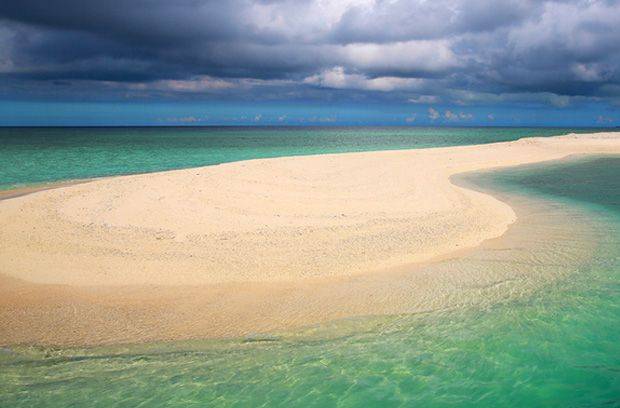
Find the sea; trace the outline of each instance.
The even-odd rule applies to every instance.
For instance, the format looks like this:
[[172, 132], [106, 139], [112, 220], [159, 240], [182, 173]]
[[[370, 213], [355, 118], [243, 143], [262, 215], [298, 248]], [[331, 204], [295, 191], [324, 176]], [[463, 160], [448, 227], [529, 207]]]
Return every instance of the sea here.
[[411, 127], [249, 127], [38, 127], [22, 128], [0, 127], [0, 189], [8, 189], [36, 184], [117, 175], [143, 173], [209, 165], [242, 160], [285, 156], [466, 145], [507, 141], [529, 136], [550, 136], [574, 132], [592, 132], [600, 129], [576, 128], [433, 128]]
[[[0, 349], [0, 407], [471, 407], [620, 407], [620, 156], [602, 155], [461, 175], [455, 181], [492, 194], [514, 206], [519, 218], [506, 235], [459, 259], [447, 259], [431, 267], [496, 277], [492, 284], [464, 286], [462, 295], [423, 313], [388, 316], [362, 316], [280, 333], [269, 333], [239, 338], [67, 348], [20, 345]], [[4, 188], [73, 179], [189, 167], [251, 158], [331, 152], [413, 148], [484, 143], [592, 130], [511, 128], [456, 129], [392, 128], [267, 128], [61, 129], [1, 129], [0, 184]]]

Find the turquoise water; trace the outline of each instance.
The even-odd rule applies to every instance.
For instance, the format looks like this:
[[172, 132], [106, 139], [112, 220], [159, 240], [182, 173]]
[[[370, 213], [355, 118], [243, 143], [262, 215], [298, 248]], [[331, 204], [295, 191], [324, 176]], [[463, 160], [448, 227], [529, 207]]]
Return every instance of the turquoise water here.
[[[473, 291], [480, 296], [499, 296], [490, 303], [476, 304], [415, 315], [351, 319], [305, 330], [249, 340], [204, 341], [62, 350], [56, 349], [17, 348], [0, 352], [0, 407], [57, 407], [78, 406], [101, 407], [220, 407], [445, 407], [449, 406], [492, 407], [503, 406], [524, 407], [620, 407], [620, 158], [607, 157], [517, 168], [473, 177], [477, 184], [500, 191], [503, 197], [537, 202], [525, 216], [542, 222], [517, 223], [513, 229], [521, 240], [510, 249], [498, 247], [485, 250], [490, 255], [473, 255], [479, 267], [520, 269], [528, 276], [560, 271], [565, 273], [516, 296], [514, 291]], [[516, 288], [530, 281], [516, 282]]]
[[162, 127], [140, 128], [0, 128], [0, 190], [30, 184], [113, 175], [149, 172], [221, 163], [248, 159], [310, 154], [414, 148], [486, 143], [511, 140], [527, 136], [548, 136], [572, 132], [590, 132], [594, 129], [538, 128], [414, 128], [328, 127], [320, 128], [298, 127]]

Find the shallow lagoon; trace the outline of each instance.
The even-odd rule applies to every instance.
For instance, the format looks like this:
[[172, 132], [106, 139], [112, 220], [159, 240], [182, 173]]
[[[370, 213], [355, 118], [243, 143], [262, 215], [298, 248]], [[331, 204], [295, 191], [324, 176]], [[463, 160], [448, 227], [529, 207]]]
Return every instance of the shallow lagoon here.
[[471, 181], [520, 206], [520, 223], [513, 228], [512, 236], [471, 256], [467, 264], [456, 261], [449, 266], [473, 268], [510, 268], [531, 272], [499, 281], [497, 286], [466, 288], [481, 301], [469, 302], [474, 296], [455, 299], [451, 306], [415, 315], [349, 319], [301, 331], [237, 339], [62, 350], [19, 347], [0, 351], [0, 407], [126, 406], [166, 407], [209, 406], [340, 406], [620, 406], [620, 158], [605, 157], [581, 159], [523, 167], [466, 177]]

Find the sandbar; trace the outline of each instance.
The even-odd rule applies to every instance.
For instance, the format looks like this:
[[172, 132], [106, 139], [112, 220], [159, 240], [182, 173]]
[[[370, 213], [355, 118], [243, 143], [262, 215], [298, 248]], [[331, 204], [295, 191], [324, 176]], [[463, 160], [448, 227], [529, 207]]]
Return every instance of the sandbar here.
[[[417, 311], [441, 298], [441, 290], [427, 274], [409, 273], [418, 266], [456, 256], [503, 235], [518, 218], [512, 207], [494, 196], [453, 184], [452, 175], [559, 159], [578, 154], [620, 154], [620, 132], [536, 138], [484, 145], [259, 159], [198, 168], [99, 179], [13, 196], [0, 201], [0, 344], [82, 345], [214, 337], [233, 337], [306, 325], [350, 316], [410, 312], [412, 304], [402, 298], [416, 295]], [[407, 285], [391, 276], [407, 274]]]

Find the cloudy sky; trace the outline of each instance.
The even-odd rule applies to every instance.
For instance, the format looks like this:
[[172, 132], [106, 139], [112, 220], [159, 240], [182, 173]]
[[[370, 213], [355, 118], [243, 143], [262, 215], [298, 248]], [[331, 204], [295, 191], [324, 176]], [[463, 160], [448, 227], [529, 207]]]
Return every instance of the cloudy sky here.
[[0, 2], [0, 124], [316, 124], [473, 125], [525, 125], [620, 126], [620, 0], [335, 0], [219, 0], [21, 0]]

